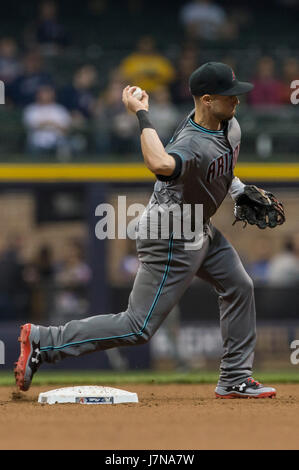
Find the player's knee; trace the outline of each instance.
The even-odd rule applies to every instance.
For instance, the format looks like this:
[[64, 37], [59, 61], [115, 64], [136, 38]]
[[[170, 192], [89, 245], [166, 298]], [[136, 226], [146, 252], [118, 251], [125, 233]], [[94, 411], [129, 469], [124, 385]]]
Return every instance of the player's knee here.
[[153, 334], [150, 329], [148, 324], [144, 326], [144, 324], [139, 324], [141, 323], [137, 322], [133, 315], [130, 315], [127, 311], [126, 313], [126, 318], [128, 322], [128, 327], [131, 331], [135, 332], [130, 335], [130, 342], [136, 344], [134, 345], [139, 345], [147, 343], [150, 339]]
[[145, 331], [141, 331], [136, 334], [135, 340], [135, 344], [138, 345], [145, 344], [150, 340], [151, 336], [148, 331], [143, 330]]

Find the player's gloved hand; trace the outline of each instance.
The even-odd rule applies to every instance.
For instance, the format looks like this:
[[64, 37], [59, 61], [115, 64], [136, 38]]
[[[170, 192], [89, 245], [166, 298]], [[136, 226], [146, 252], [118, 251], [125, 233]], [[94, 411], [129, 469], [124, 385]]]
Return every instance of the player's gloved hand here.
[[273, 228], [284, 223], [285, 221], [285, 216], [283, 204], [277, 200], [275, 196], [271, 193], [252, 185], [246, 185], [244, 188], [244, 192], [236, 198], [234, 211], [235, 219], [233, 225], [238, 221], [242, 221], [245, 223], [244, 228], [248, 223], [252, 225], [257, 225], [260, 229], [264, 229], [267, 227]]

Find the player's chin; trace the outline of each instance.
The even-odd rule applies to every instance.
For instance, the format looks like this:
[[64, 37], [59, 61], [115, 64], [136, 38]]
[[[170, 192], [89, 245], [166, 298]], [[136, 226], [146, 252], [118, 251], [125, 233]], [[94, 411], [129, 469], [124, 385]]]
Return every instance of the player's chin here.
[[230, 113], [229, 113], [225, 116], [225, 120], [229, 120], [233, 118], [235, 114], [235, 110], [234, 110]]
[[235, 114], [235, 109], [230, 112], [226, 112], [228, 113], [222, 115], [221, 118], [222, 121], [227, 121], [233, 118]]

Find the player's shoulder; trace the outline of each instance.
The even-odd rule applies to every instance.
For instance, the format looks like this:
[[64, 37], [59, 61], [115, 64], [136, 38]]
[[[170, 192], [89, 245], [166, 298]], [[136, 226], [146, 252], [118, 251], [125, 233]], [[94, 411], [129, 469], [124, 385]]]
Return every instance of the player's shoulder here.
[[234, 117], [228, 121], [228, 125], [227, 132], [228, 136], [233, 136], [237, 139], [240, 139], [241, 137], [241, 129], [238, 120]]
[[201, 153], [201, 148], [200, 143], [193, 134], [189, 135], [185, 134], [179, 136], [174, 142], [167, 144], [166, 149], [167, 153], [179, 155], [183, 161], [192, 160], [198, 157]]
[[236, 117], [234, 117], [228, 121], [228, 131], [231, 130], [236, 130], [241, 131], [241, 130], [238, 120], [237, 121]]

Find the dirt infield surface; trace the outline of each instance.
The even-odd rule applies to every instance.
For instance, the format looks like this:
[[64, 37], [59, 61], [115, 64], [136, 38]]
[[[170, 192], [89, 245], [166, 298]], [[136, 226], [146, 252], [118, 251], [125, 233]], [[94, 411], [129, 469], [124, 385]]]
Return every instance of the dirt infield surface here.
[[0, 387], [0, 449], [7, 449], [167, 449], [299, 449], [298, 423], [299, 419], [299, 385], [277, 385], [278, 395], [276, 399], [242, 400], [219, 400], [214, 398], [214, 385], [131, 385], [119, 387], [139, 394], [139, 404], [108, 405], [42, 405], [37, 403], [38, 393], [56, 388], [52, 386], [34, 387], [28, 392], [18, 396], [13, 387]]

